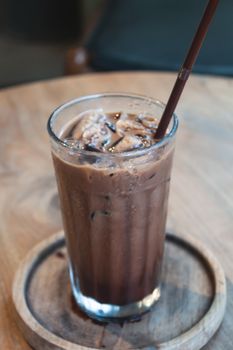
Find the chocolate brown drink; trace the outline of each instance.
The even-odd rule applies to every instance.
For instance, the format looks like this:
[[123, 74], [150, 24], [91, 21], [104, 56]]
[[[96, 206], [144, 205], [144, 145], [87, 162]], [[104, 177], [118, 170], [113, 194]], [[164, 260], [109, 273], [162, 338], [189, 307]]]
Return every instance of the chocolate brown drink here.
[[[115, 111], [108, 113], [97, 110], [89, 110], [74, 117], [60, 129], [59, 137], [67, 147], [59, 148], [53, 148], [53, 157], [59, 192], [70, 263], [71, 279], [74, 294], [78, 303], [83, 307], [80, 295], [87, 301], [116, 306], [123, 306], [136, 303], [146, 298], [159, 299], [159, 282], [163, 251], [169, 187], [173, 153], [173, 143], [156, 144], [154, 137], [157, 125], [156, 116], [145, 113], [134, 114]], [[87, 303], [83, 308], [92, 315]]]

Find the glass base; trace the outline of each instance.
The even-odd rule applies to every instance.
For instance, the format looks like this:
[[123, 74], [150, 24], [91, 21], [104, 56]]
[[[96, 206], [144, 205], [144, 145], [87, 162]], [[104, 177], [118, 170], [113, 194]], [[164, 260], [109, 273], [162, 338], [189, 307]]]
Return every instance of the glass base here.
[[89, 316], [99, 321], [105, 322], [112, 321], [120, 321], [137, 319], [143, 314], [150, 310], [151, 307], [159, 300], [160, 296], [160, 287], [155, 288], [152, 293], [141, 300], [133, 303], [121, 306], [112, 304], [106, 304], [100, 303], [93, 298], [84, 296], [77, 285], [77, 283], [74, 283], [73, 275], [74, 274], [70, 273], [71, 280], [72, 290], [75, 300], [82, 311], [83, 311]]

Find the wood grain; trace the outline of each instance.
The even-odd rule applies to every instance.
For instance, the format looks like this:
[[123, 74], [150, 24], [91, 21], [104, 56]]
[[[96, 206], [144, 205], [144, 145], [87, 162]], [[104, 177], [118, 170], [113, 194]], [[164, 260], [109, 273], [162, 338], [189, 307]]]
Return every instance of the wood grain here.
[[19, 267], [13, 285], [13, 297], [18, 316], [18, 324], [29, 343], [37, 350], [44, 348], [53, 350], [58, 349], [74, 350], [87, 349], [112, 349], [116, 350], [139, 349], [145, 350], [149, 347], [154, 347], [155, 349], [176, 350], [182, 349], [197, 350], [207, 343], [216, 331], [223, 319], [226, 302], [226, 288], [224, 272], [219, 264], [209, 251], [198, 242], [188, 236], [185, 240], [171, 233], [167, 234], [165, 248], [165, 254], [161, 279], [162, 283], [161, 298], [151, 311], [135, 322], [125, 322], [120, 324], [95, 322], [82, 313], [74, 303], [69, 286], [69, 278], [64, 236], [62, 232], [47, 239], [32, 249]]
[[[61, 228], [61, 220], [58, 208], [57, 193], [49, 148], [48, 138], [45, 125], [49, 114], [57, 105], [78, 96], [91, 93], [107, 91], [121, 91], [145, 94], [166, 101], [175, 79], [175, 75], [162, 73], [135, 73], [116, 73], [94, 74], [26, 85], [0, 91], [0, 210], [1, 215], [0, 228], [0, 273], [1, 277], [0, 290], [0, 348], [6, 350], [26, 350], [30, 348], [23, 339], [15, 324], [10, 296], [13, 277], [20, 261], [35, 244]], [[182, 234], [187, 232], [192, 236], [198, 238], [211, 249], [224, 268], [228, 281], [228, 299], [227, 310], [223, 324], [218, 332], [204, 349], [209, 350], [231, 350], [233, 346], [233, 271], [232, 266], [233, 244], [232, 234], [233, 220], [233, 100], [233, 79], [198, 76], [191, 76], [177, 111], [180, 121], [171, 186], [168, 229]]]

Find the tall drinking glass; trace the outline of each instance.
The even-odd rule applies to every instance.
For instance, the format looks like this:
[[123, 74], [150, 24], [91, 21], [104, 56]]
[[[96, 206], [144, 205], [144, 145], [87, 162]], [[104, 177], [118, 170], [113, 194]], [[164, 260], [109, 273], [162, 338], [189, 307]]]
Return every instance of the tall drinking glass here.
[[122, 112], [134, 114], [146, 113], [160, 120], [165, 106], [160, 102], [147, 97], [137, 95], [117, 94], [106, 93], [97, 95], [82, 97], [62, 105], [53, 112], [48, 122], [48, 130], [51, 140], [52, 152], [58, 188], [69, 259], [69, 267], [72, 290], [75, 300], [82, 310], [92, 317], [102, 320], [131, 318], [148, 310], [160, 298], [160, 276], [164, 245], [168, 198], [175, 137], [178, 125], [177, 118], [174, 114], [166, 135], [162, 140], [147, 148], [137, 149], [119, 153], [106, 153], [96, 152], [74, 148], [71, 140], [65, 142], [62, 137], [65, 129], [80, 115], [89, 110], [99, 110], [103, 113]]

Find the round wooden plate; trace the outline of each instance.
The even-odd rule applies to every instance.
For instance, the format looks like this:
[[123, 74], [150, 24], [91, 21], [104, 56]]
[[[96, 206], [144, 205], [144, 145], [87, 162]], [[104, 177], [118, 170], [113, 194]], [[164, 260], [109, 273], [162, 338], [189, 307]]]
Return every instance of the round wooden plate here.
[[226, 286], [224, 274], [222, 268], [210, 252], [198, 242], [188, 237], [182, 238], [170, 233], [166, 236], [165, 252], [162, 276], [162, 287], [161, 298], [151, 311], [135, 322], [113, 323], [101, 323], [91, 320], [78, 309], [72, 299], [67, 268], [66, 251], [64, 238], [62, 232], [51, 237], [34, 248], [23, 261], [16, 274], [13, 287], [13, 298], [17, 313], [17, 321], [27, 341], [36, 349], [42, 350], [55, 349], [77, 350], [94, 349], [139, 349], [150, 350], [155, 349], [178, 350], [184, 349], [195, 350], [201, 349], [209, 340], [219, 327], [223, 318], [226, 304]]

